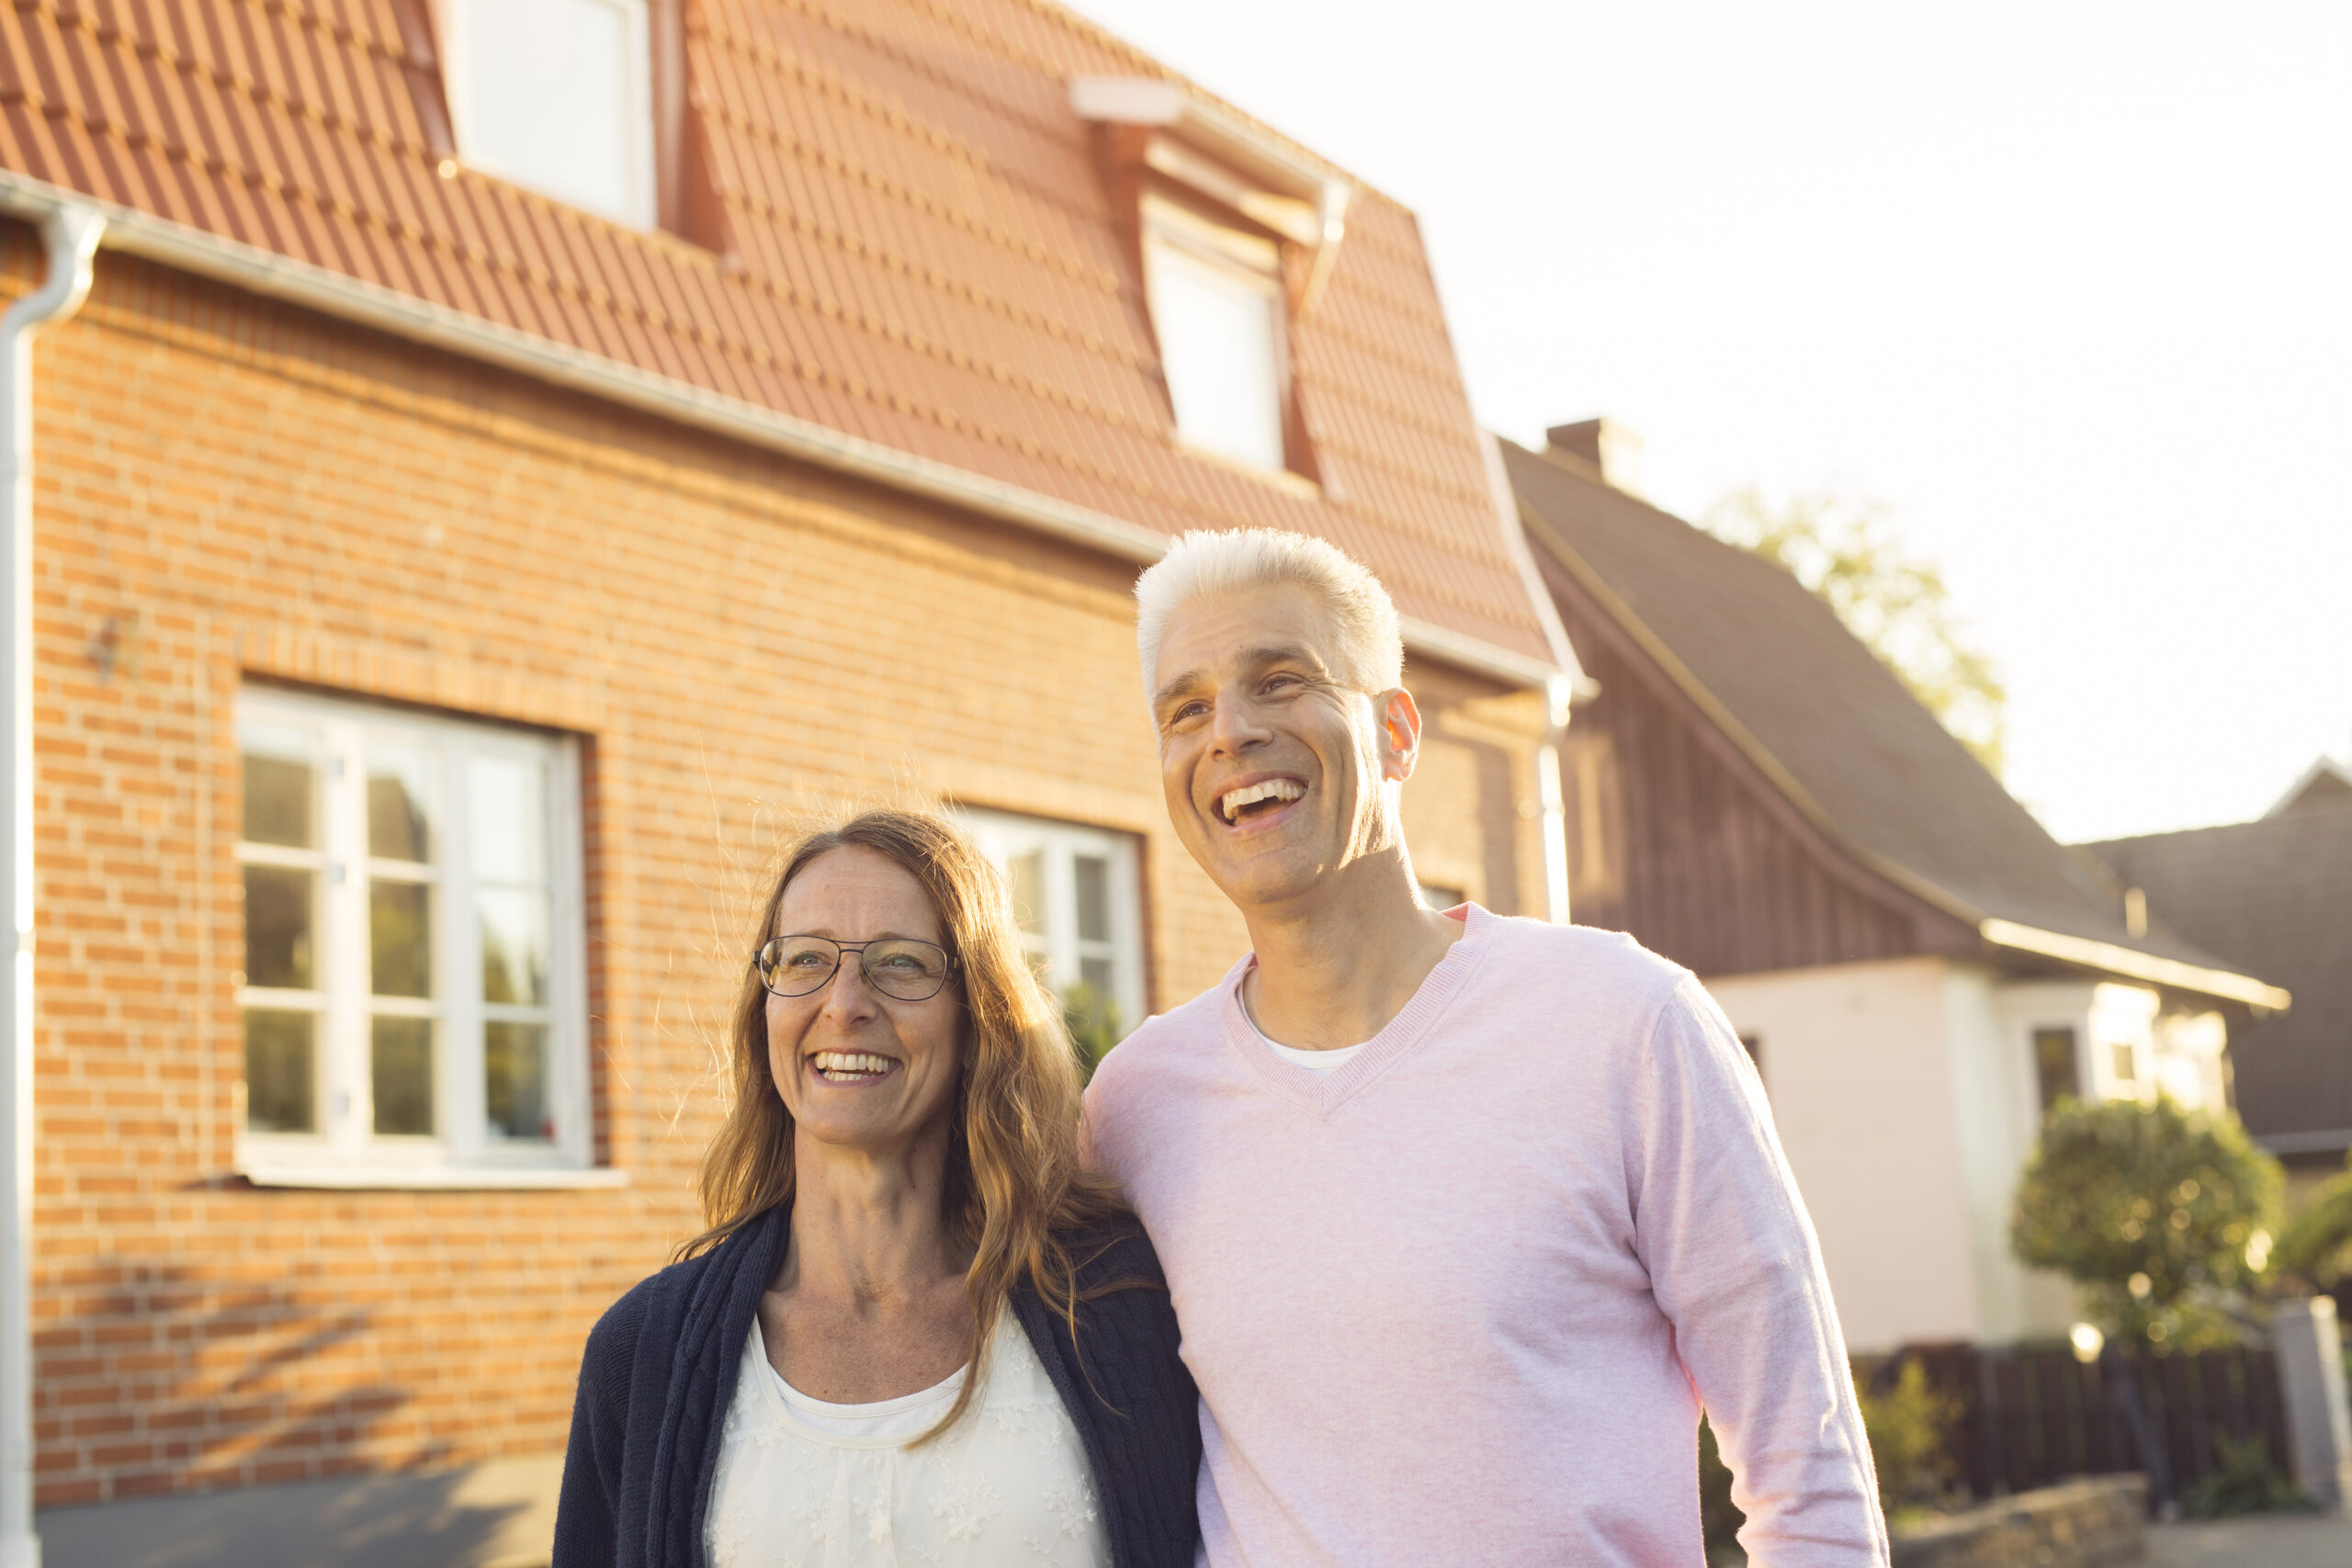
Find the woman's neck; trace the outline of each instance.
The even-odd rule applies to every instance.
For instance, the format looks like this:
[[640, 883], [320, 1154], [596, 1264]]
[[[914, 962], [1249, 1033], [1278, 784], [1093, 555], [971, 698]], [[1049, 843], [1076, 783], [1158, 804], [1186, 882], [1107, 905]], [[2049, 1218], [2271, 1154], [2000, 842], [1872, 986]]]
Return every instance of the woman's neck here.
[[857, 1312], [887, 1310], [937, 1289], [943, 1280], [960, 1279], [969, 1262], [969, 1247], [950, 1233], [944, 1212], [946, 1141], [944, 1128], [937, 1136], [922, 1138], [909, 1147], [882, 1154], [824, 1145], [805, 1136], [796, 1140], [791, 1243], [776, 1289]]

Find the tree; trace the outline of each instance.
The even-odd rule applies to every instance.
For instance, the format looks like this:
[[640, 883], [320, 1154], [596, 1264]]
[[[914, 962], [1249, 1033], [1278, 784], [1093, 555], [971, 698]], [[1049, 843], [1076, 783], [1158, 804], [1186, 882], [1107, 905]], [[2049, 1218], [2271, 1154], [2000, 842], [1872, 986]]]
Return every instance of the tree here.
[[2050, 1112], [2018, 1190], [2012, 1226], [2013, 1248], [2022, 1262], [2063, 1272], [2085, 1287], [2092, 1319], [2111, 1337], [2164, 1349], [2194, 1349], [2233, 1337], [2225, 1306], [2258, 1284], [2267, 1266], [2284, 1181], [2278, 1163], [2252, 1142], [2234, 1120], [2188, 1113], [2163, 1097], [2154, 1103], [2063, 1101]]
[[2100, 1358], [2149, 1481], [2152, 1500], [2161, 1507], [2175, 1503], [2169, 1459], [2156, 1437], [2132, 1361], [2119, 1353], [2119, 1344], [2132, 1342], [2158, 1351], [2195, 1349], [2234, 1337], [2226, 1307], [2257, 1282], [2267, 1264], [2284, 1179], [2278, 1161], [2254, 1145], [2234, 1119], [2191, 1115], [2161, 1096], [2154, 1103], [2059, 1101], [2047, 1117], [2018, 1190], [2012, 1224], [2012, 1248], [2026, 1264], [2060, 1270], [2085, 1287], [2091, 1316], [2109, 1336]]
[[1849, 632], [1865, 644], [1988, 770], [1998, 776], [2003, 762], [2005, 688], [1990, 659], [1965, 639], [1952, 608], [1948, 589], [1935, 565], [1905, 555], [1883, 502], [1829, 489], [1794, 495], [1777, 507], [1756, 487], [1728, 494], [1708, 511], [1704, 526], [1717, 537], [1780, 565], [1831, 607]]
[[2347, 1168], [2314, 1189], [2285, 1225], [2273, 1254], [2277, 1271], [2316, 1293], [2333, 1291], [2352, 1272], [2352, 1156], [2347, 1156]]

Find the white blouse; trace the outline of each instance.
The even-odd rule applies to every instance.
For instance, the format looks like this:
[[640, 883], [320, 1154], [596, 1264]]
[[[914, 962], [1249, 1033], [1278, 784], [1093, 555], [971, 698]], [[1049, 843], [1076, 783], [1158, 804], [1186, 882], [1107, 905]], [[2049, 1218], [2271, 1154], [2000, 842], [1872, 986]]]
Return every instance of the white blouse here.
[[1035, 1352], [1008, 1307], [1000, 1316], [986, 1385], [954, 1427], [913, 1450], [901, 1446], [936, 1425], [961, 1390], [965, 1371], [929, 1389], [887, 1401], [848, 1405], [817, 1401], [791, 1388], [769, 1362], [757, 1322], [748, 1337], [725, 1424], [706, 1524], [707, 1553], [712, 1568], [898, 1568], [901, 1565], [1048, 1565], [1052, 1568], [1110, 1568], [1107, 1532], [1081, 1441]]

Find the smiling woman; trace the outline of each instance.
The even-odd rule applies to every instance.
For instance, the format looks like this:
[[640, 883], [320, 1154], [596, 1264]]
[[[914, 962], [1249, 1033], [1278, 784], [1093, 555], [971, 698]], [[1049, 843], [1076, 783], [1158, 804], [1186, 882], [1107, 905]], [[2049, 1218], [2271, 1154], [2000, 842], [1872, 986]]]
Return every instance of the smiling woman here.
[[727, 1568], [770, 1561], [997, 1562], [1018, 1545], [1027, 1561], [1069, 1565], [1191, 1564], [1199, 1444], [1194, 1398], [1157, 1259], [1116, 1195], [1080, 1163], [1078, 1064], [1057, 1002], [1030, 972], [1002, 883], [973, 844], [942, 818], [876, 811], [795, 844], [765, 901], [730, 1033], [735, 1100], [701, 1173], [707, 1230], [609, 1312], [590, 1339], [566, 1464], [556, 1564], [702, 1562]]

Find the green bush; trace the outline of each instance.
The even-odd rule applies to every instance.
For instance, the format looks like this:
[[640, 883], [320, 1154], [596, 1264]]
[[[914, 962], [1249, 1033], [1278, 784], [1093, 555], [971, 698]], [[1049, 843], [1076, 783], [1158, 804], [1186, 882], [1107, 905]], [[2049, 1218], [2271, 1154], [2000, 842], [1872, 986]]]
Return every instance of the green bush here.
[[1876, 1471], [1883, 1508], [1890, 1521], [1931, 1511], [1947, 1497], [1953, 1477], [1945, 1439], [1959, 1413], [1956, 1404], [1933, 1391], [1920, 1360], [1905, 1359], [1891, 1388], [1880, 1394], [1858, 1384], [1858, 1397]]
[[2289, 1220], [2273, 1252], [2277, 1270], [2316, 1292], [2332, 1291], [2352, 1273], [2352, 1159], [2347, 1159], [2347, 1169], [2317, 1187]]
[[2018, 1190], [2012, 1225], [2013, 1250], [2028, 1265], [2061, 1271], [2085, 1287], [2089, 1314], [2109, 1336], [2168, 1350], [2193, 1350], [2234, 1340], [2237, 1333], [2222, 1308], [2260, 1283], [2276, 1223], [2284, 1177], [2276, 1159], [2253, 1144], [2233, 1118], [2188, 1113], [2161, 1097], [2155, 1103], [2062, 1101], [2050, 1112]]
[[[1870, 1393], [1865, 1379], [1857, 1378], [1857, 1395], [1877, 1475], [1883, 1508], [1890, 1520], [1912, 1518], [1932, 1510], [1946, 1499], [1953, 1478], [1945, 1440], [1960, 1412], [1955, 1403], [1933, 1391], [1922, 1362], [1906, 1359], [1885, 1393]], [[1712, 1427], [1702, 1419], [1700, 1430], [1699, 1473], [1702, 1527], [1709, 1562], [1741, 1562], [1735, 1536], [1746, 1518], [1731, 1498], [1732, 1473], [1722, 1461]]]
[[1121, 1035], [1119, 1010], [1113, 999], [1098, 988], [1081, 980], [1062, 988], [1064, 1017], [1080, 1065], [1082, 1080], [1089, 1081], [1103, 1056], [1116, 1044]]
[[2219, 1518], [2284, 1509], [2306, 1509], [2312, 1506], [2310, 1500], [2278, 1470], [2270, 1456], [2266, 1437], [2256, 1433], [2240, 1441], [2216, 1430], [2212, 1435], [2219, 1463], [2216, 1470], [2190, 1487], [2179, 1499], [2183, 1514], [2191, 1518]]

